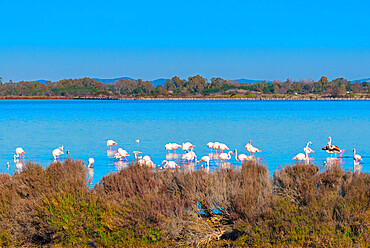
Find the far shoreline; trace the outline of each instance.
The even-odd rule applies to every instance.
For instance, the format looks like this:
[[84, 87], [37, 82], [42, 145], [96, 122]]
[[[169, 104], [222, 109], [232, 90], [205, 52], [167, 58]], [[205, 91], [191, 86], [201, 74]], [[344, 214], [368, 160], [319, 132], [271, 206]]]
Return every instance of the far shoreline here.
[[370, 97], [340, 97], [301, 97], [297, 96], [289, 97], [240, 97], [68, 97], [54, 96], [56, 97], [48, 96], [5, 96], [1, 96], [0, 100], [135, 100], [158, 101], [369, 101]]

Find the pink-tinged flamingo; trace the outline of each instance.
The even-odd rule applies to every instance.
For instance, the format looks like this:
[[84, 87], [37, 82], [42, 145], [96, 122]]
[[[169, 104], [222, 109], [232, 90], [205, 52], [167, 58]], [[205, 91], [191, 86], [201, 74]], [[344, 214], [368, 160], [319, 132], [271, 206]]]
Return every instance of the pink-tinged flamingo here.
[[217, 151], [219, 148], [221, 144], [220, 142], [214, 142], [213, 145], [213, 149], [216, 150], [216, 154], [219, 152]]
[[176, 154], [176, 150], [182, 146], [176, 143], [172, 143], [172, 146], [174, 150], [175, 155]]
[[259, 152], [260, 152], [262, 151], [257, 148], [251, 145], [251, 139], [249, 142], [245, 147], [246, 149], [249, 153], [250, 156], [252, 152], [254, 158], [254, 155], [255, 157], [254, 153]]
[[165, 169], [174, 169], [179, 168], [179, 166], [175, 161], [171, 161], [163, 160], [162, 162], [162, 166], [164, 163], [166, 164], [162, 167]]
[[211, 149], [211, 153], [213, 153], [213, 147], [214, 143], [212, 142], [208, 142], [207, 145], [208, 148]]
[[205, 163], [207, 167], [209, 167], [210, 157], [208, 156], [204, 156], [198, 161], [198, 165], [203, 162]]
[[232, 153], [234, 152], [230, 151], [227, 153], [221, 153], [219, 156], [219, 157], [223, 162], [224, 164], [225, 160], [227, 160], [231, 159], [231, 154], [234, 154]]
[[93, 165], [95, 161], [94, 158], [89, 158], [88, 161], [88, 168], [93, 168]]
[[113, 145], [118, 145], [118, 143], [113, 140], [107, 140], [106, 144], [108, 144], [106, 145], [110, 147], [110, 151]]
[[248, 156], [244, 154], [239, 154], [238, 156], [237, 149], [234, 150], [235, 153], [235, 157], [236, 161], [240, 161], [242, 166], [243, 161], [253, 160], [254, 159], [253, 156]]
[[190, 152], [186, 153], [182, 156], [183, 162], [184, 163], [186, 159], [188, 161], [188, 165], [196, 156], [195, 153], [191, 150]]
[[306, 146], [303, 150], [307, 155], [308, 158], [310, 152], [311, 153], [315, 153], [315, 151], [310, 148], [309, 145], [311, 144], [312, 146], [312, 142], [310, 141], [309, 141]]
[[170, 151], [174, 149], [173, 146], [173, 144], [171, 143], [169, 143], [165, 145], [165, 149], [169, 152], [168, 153], [170, 153]]
[[58, 160], [60, 155], [64, 154], [63, 150], [63, 146], [60, 147], [53, 150], [52, 154], [54, 158], [54, 161], [57, 161]]
[[120, 161], [123, 157], [126, 161], [128, 161], [127, 158], [127, 156], [130, 156], [128, 152], [127, 151], [122, 149], [123, 148], [118, 148], [117, 152], [114, 157], [114, 158], [118, 158]]
[[220, 143], [219, 148], [222, 154], [224, 151], [225, 150], [230, 150], [226, 144], [222, 143]]
[[18, 158], [20, 155], [20, 159], [22, 159], [22, 154], [23, 156], [23, 160], [25, 157], [25, 152], [22, 147], [18, 147], [17, 149], [16, 147], [16, 154]]
[[353, 150], [354, 154], [353, 157], [354, 161], [359, 162], [357, 161], [362, 161], [362, 157], [358, 154], [356, 154], [356, 150], [354, 148]]
[[295, 156], [294, 156], [292, 160], [296, 160], [295, 159], [299, 161], [306, 161], [308, 160], [308, 156], [306, 152], [306, 155], [302, 153], [299, 153]]
[[187, 143], [183, 143], [181, 147], [181, 149], [187, 152], [189, 152], [190, 149], [196, 146], [192, 144], [189, 142], [185, 142]]

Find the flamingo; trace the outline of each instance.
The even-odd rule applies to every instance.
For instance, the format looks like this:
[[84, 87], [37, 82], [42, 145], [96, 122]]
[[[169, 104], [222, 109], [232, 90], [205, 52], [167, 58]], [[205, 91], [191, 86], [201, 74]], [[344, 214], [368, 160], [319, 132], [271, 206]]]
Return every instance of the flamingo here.
[[241, 161], [241, 166], [244, 160], [245, 161], [252, 160], [253, 158], [253, 156], [248, 156], [244, 154], [239, 154], [239, 155], [238, 157], [237, 150], [237, 149], [234, 150], [235, 154], [235, 158], [237, 161]]
[[123, 148], [118, 148], [117, 152], [114, 156], [114, 158], [118, 158], [120, 160], [124, 157], [126, 161], [128, 161], [126, 157], [129, 156], [130, 156], [128, 152], [127, 151], [122, 149]]
[[95, 161], [94, 158], [89, 158], [88, 161], [88, 168], [93, 168], [93, 165]]
[[362, 161], [362, 157], [358, 154], [356, 154], [356, 150], [354, 148], [353, 150], [354, 154], [353, 157], [354, 161], [359, 162], [357, 161]]
[[[332, 140], [332, 139], [329, 135], [328, 139], [329, 139], [328, 145], [325, 147], [321, 149], [326, 150], [327, 150], [327, 152], [332, 154], [333, 153], [335, 154], [335, 158], [339, 152], [340, 154], [340, 158], [342, 154], [345, 150], [341, 150], [338, 146], [334, 145], [331, 144]], [[328, 148], [329, 149], [324, 149], [324, 148]]]
[[179, 166], [175, 161], [171, 161], [163, 160], [162, 162], [162, 166], [165, 162], [165, 165], [162, 167], [165, 169], [172, 169], [179, 168]]
[[138, 156], [138, 154], [142, 154], [142, 152], [138, 151], [133, 151], [134, 157], [135, 155], [135, 160], [142, 159], [142, 156]]
[[106, 145], [110, 147], [110, 151], [113, 145], [118, 145], [118, 143], [113, 140], [107, 140], [106, 144], [108, 144]]
[[249, 153], [249, 156], [252, 152], [254, 158], [254, 155], [255, 157], [254, 153], [259, 152], [260, 152], [262, 151], [257, 148], [251, 145], [251, 139], [249, 142], [245, 147], [246, 149]]
[[198, 161], [198, 165], [203, 162], [205, 163], [207, 167], [209, 167], [210, 157], [208, 156], [204, 156]]
[[141, 165], [145, 165], [149, 167], [155, 168], [156, 167], [152, 160], [151, 161], [151, 157], [147, 155], [145, 155], [142, 160], [144, 162], [141, 162]]
[[211, 154], [213, 151], [213, 147], [214, 143], [212, 142], [208, 142], [207, 145], [208, 148], [211, 149]]
[[165, 145], [165, 149], [169, 152], [168, 153], [170, 153], [170, 151], [174, 149], [173, 144], [171, 143], [169, 143]]
[[192, 144], [189, 142], [185, 142], [187, 143], [183, 143], [183, 146], [182, 144], [181, 149], [188, 152], [191, 148], [195, 147], [196, 146]]
[[10, 166], [9, 162], [7, 162], [7, 168], [9, 171]]
[[175, 155], [176, 154], [176, 150], [182, 146], [176, 143], [172, 143], [172, 146], [174, 150]]
[[225, 160], [227, 160], [231, 159], [231, 154], [234, 154], [232, 153], [234, 152], [230, 151], [227, 153], [221, 153], [219, 156], [219, 157], [223, 162], [224, 164]]
[[22, 154], [24, 159], [25, 156], [24, 153], [25, 155], [25, 152], [22, 147], [18, 147], [17, 149], [16, 147], [16, 152], [17, 158], [19, 155], [21, 159], [22, 158]]
[[227, 146], [226, 144], [222, 143], [220, 143], [219, 148], [221, 151], [222, 154], [224, 151], [225, 150], [230, 150]]
[[316, 152], [312, 150], [309, 146], [311, 144], [312, 146], [312, 142], [310, 141], [309, 141], [306, 146], [303, 150], [307, 155], [308, 158], [309, 153], [314, 153]]
[[296, 159], [296, 160], [300, 161], [304, 161], [308, 160], [308, 156], [307, 152], [306, 155], [302, 153], [299, 153], [295, 156], [294, 156], [292, 160]]
[[60, 155], [64, 154], [63, 150], [63, 146], [62, 146], [58, 148], [57, 148], [52, 151], [52, 154], [54, 158], [54, 161], [57, 161], [58, 160]]
[[183, 162], [184, 163], [186, 159], [188, 161], [188, 165], [196, 156], [195, 153], [192, 151], [191, 151], [187, 153], [182, 156]]
[[218, 150], [221, 144], [220, 142], [214, 142], [213, 145], [213, 149], [215, 149], [216, 151], [216, 155], [218, 152], [217, 153], [217, 148]]

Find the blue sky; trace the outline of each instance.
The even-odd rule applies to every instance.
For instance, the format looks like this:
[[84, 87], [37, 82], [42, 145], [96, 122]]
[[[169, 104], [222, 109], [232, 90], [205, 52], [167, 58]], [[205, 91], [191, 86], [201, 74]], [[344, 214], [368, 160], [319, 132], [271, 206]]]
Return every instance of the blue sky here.
[[0, 75], [6, 81], [10, 79], [15, 81], [42, 79], [58, 80], [63, 78], [92, 77], [109, 78], [123, 76], [146, 79], [169, 78], [175, 75], [185, 78], [192, 75], [199, 74], [208, 78], [215, 76], [232, 79], [239, 78], [278, 80], [311, 78], [317, 80], [323, 74], [330, 78], [343, 77], [350, 79], [370, 78], [370, 1], [232, 1], [181, 1], [94, 1], [44, 1], [0, 0]]

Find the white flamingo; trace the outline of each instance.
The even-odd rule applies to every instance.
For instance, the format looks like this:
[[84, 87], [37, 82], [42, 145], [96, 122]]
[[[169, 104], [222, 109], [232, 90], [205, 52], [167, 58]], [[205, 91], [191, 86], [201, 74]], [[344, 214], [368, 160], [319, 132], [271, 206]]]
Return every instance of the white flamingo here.
[[16, 147], [16, 152], [17, 158], [19, 155], [22, 160], [22, 154], [23, 156], [23, 160], [25, 157], [25, 152], [22, 147], [18, 147], [17, 149]]
[[186, 153], [182, 156], [183, 162], [184, 163], [186, 159], [188, 161], [188, 165], [196, 156], [195, 153], [193, 151], [189, 151], [191, 152]]
[[310, 148], [309, 145], [311, 144], [312, 146], [312, 143], [313, 142], [309, 141], [306, 146], [303, 150], [307, 155], [308, 157], [309, 155], [309, 153], [315, 153], [315, 151]]
[[142, 156], [138, 156], [138, 154], [142, 154], [142, 152], [138, 151], [133, 151], [133, 152], [135, 159], [135, 160], [142, 159]]
[[234, 152], [230, 151], [227, 153], [221, 153], [219, 156], [219, 157], [223, 162], [224, 164], [225, 160], [227, 160], [231, 159], [231, 154], [234, 154], [232, 153]]
[[225, 150], [230, 150], [226, 144], [222, 143], [220, 143], [219, 148], [222, 154], [224, 151]]
[[192, 144], [189, 142], [185, 142], [187, 143], [183, 143], [181, 147], [182, 150], [189, 152], [190, 149], [195, 147], [196, 146]]
[[118, 143], [113, 140], [107, 140], [106, 145], [110, 147], [110, 151], [112, 147], [114, 145], [118, 145]]
[[260, 152], [262, 151], [252, 145], [251, 144], [251, 139], [249, 142], [245, 147], [246, 149], [249, 153], [250, 156], [252, 152], [253, 156], [255, 156], [254, 153], [259, 152]]
[[95, 161], [94, 158], [89, 158], [88, 161], [88, 168], [93, 168], [93, 165]]
[[354, 161], [359, 162], [357, 161], [362, 161], [362, 157], [358, 154], [356, 154], [356, 150], [354, 148], [353, 150], [354, 154], [353, 157]]
[[248, 156], [244, 154], [239, 154], [238, 156], [237, 151], [237, 149], [234, 150], [235, 154], [235, 158], [237, 161], [241, 161], [241, 166], [244, 160], [245, 161], [253, 160], [253, 156]]
[[145, 155], [142, 160], [144, 161], [144, 165], [152, 168], [155, 168], [156, 166], [153, 162], [150, 156], [146, 155]]
[[212, 142], [208, 142], [207, 145], [208, 148], [211, 149], [211, 154], [213, 151], [213, 147], [214, 143]]
[[171, 143], [169, 143], [165, 145], [165, 149], [169, 152], [168, 153], [170, 153], [170, 151], [174, 149], [173, 144]]
[[63, 150], [63, 146], [62, 146], [58, 148], [57, 148], [52, 151], [52, 154], [54, 158], [54, 161], [57, 161], [58, 160], [60, 155], [64, 154]]
[[207, 167], [209, 167], [210, 157], [208, 156], [204, 156], [198, 161], [198, 165], [203, 162], [205, 163]]
[[165, 165], [162, 167], [165, 169], [172, 169], [179, 168], [179, 166], [175, 161], [171, 161], [163, 160], [162, 162], [162, 166], [165, 162]]
[[220, 142], [214, 142], [213, 145], [213, 149], [216, 150], [216, 154], [219, 152], [217, 151], [219, 148], [221, 144]]
[[176, 143], [172, 143], [172, 148], [174, 149], [174, 153], [176, 154], [176, 150], [182, 146]]
[[306, 161], [308, 160], [308, 156], [306, 152], [306, 154], [300, 153], [299, 153], [295, 156], [294, 156], [292, 160], [296, 160], [295, 159], [299, 161]]
[[125, 150], [121, 148], [118, 148], [117, 152], [114, 156], [114, 158], [118, 158], [120, 161], [123, 157], [126, 161], [128, 161], [127, 158], [127, 156], [130, 156], [129, 153]]

